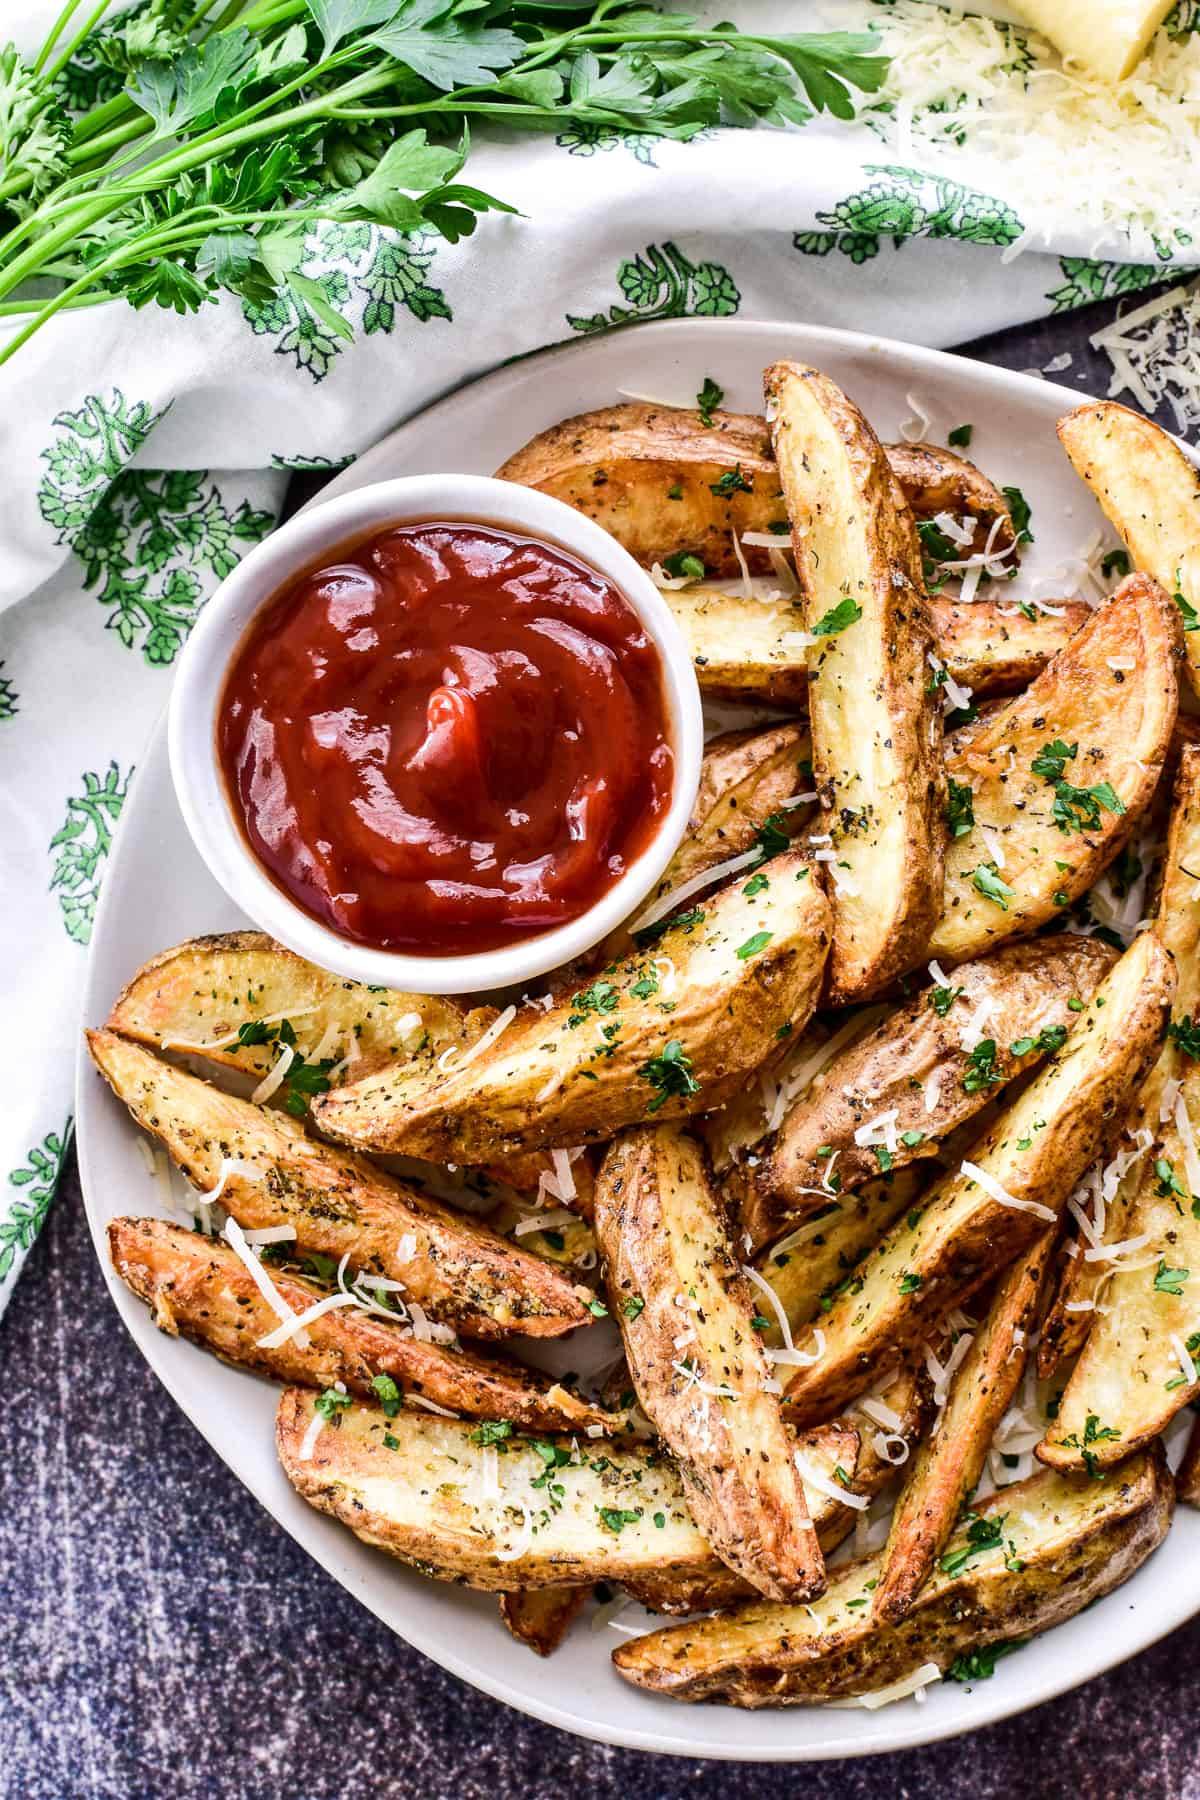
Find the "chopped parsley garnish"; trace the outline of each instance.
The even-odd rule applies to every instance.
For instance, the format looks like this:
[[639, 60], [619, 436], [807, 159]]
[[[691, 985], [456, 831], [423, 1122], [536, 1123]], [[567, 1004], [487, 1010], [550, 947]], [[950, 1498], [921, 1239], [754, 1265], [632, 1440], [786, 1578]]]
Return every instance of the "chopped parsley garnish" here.
[[929, 997], [931, 1006], [939, 1017], [945, 1017], [953, 1003], [962, 993], [964, 989], [951, 986], [935, 986], [930, 991]]
[[594, 1318], [600, 1319], [609, 1317], [608, 1307], [598, 1298], [594, 1298], [588, 1302], [587, 1309]]
[[400, 1390], [392, 1377], [384, 1373], [372, 1377], [372, 1389], [378, 1397], [382, 1409], [386, 1417], [391, 1418], [397, 1415], [401, 1405]]
[[941, 1558], [940, 1565], [943, 1572], [952, 1577], [962, 1572], [975, 1557], [1000, 1546], [1003, 1541], [1003, 1527], [1007, 1514], [996, 1517], [984, 1517], [968, 1513], [967, 1542]]
[[1010, 1053], [1015, 1056], [1024, 1056], [1034, 1051], [1051, 1055], [1063, 1046], [1068, 1036], [1067, 1027], [1060, 1025], [1045, 1028], [1034, 1037], [1026, 1036], [1013, 1041], [1010, 1046]]
[[945, 1679], [961, 1683], [975, 1682], [990, 1678], [994, 1673], [997, 1662], [1022, 1646], [1026, 1639], [993, 1643], [976, 1650], [960, 1653], [945, 1672]]
[[649, 1103], [646, 1113], [655, 1114], [671, 1096], [690, 1096], [700, 1092], [700, 1085], [694, 1078], [691, 1059], [684, 1051], [680, 1040], [670, 1040], [660, 1055], [647, 1061], [637, 1070], [640, 1076], [659, 1091], [656, 1098]]
[[791, 839], [784, 827], [783, 815], [773, 814], [767, 817], [756, 833], [755, 843], [764, 861], [789, 849], [791, 844]]
[[739, 463], [734, 469], [723, 472], [716, 482], [710, 485], [710, 490], [713, 495], [720, 498], [730, 497], [739, 491], [753, 492], [753, 482], [744, 477]]
[[514, 1429], [512, 1423], [506, 1420], [486, 1420], [470, 1433], [470, 1442], [485, 1447], [496, 1445], [510, 1438]]
[[772, 940], [773, 933], [766, 930], [759, 930], [737, 948], [736, 955], [739, 960], [748, 960], [762, 952]]
[[876, 1146], [874, 1150], [880, 1172], [886, 1174], [894, 1167], [894, 1157], [892, 1152], [884, 1146]]
[[920, 1274], [905, 1271], [900, 1278], [899, 1287], [899, 1292], [903, 1297], [916, 1292], [921, 1287], [923, 1278]]
[[914, 1148], [924, 1142], [926, 1134], [920, 1130], [910, 1129], [900, 1134], [900, 1141], [906, 1148]]
[[1160, 1157], [1154, 1161], [1154, 1172], [1158, 1180], [1157, 1193], [1159, 1197], [1169, 1197], [1173, 1195], [1185, 1200], [1191, 1197], [1179, 1179], [1171, 1162], [1165, 1158]]
[[753, 897], [769, 887], [769, 878], [760, 871], [752, 875], [743, 890], [743, 894], [748, 897]]
[[1029, 528], [1032, 515], [1030, 506], [1019, 487], [1008, 485], [1001, 490], [1008, 505], [1010, 515], [1016, 534], [1016, 543], [1021, 544], [1035, 541]]
[[314, 1409], [322, 1418], [329, 1422], [333, 1422], [340, 1413], [349, 1409], [352, 1403], [351, 1395], [335, 1389], [322, 1391], [314, 1403]]
[[667, 575], [677, 579], [701, 580], [705, 576], [706, 570], [704, 562], [695, 554], [683, 551], [679, 551], [665, 558], [662, 566]]
[[1116, 816], [1124, 815], [1125, 806], [1108, 781], [1086, 787], [1076, 786], [1065, 779], [1066, 764], [1075, 760], [1078, 753], [1078, 743], [1066, 744], [1060, 738], [1044, 745], [1031, 762], [1032, 772], [1047, 781], [1054, 789], [1055, 797], [1051, 813], [1061, 832], [1069, 833], [1075, 830], [1095, 829], [1101, 825], [1101, 807]]
[[[1097, 1456], [1089, 1447], [1099, 1442], [1120, 1440], [1121, 1433], [1115, 1429], [1101, 1426], [1097, 1415], [1087, 1414], [1082, 1445], [1076, 1432], [1059, 1441], [1062, 1447], [1079, 1449], [1088, 1476], [1093, 1479], [1103, 1480], [1103, 1472], [1099, 1469]], [[1057, 1417], [1057, 1406], [1054, 1413], [1047, 1412], [1049, 1417]]]
[[660, 984], [655, 973], [650, 972], [639, 979], [630, 989], [631, 995], [639, 999], [646, 999], [651, 997], [659, 991]]
[[1008, 900], [1014, 896], [1015, 890], [1000, 877], [993, 864], [980, 864], [971, 874], [972, 883], [979, 893], [996, 904], [1003, 910], [1008, 911]]
[[1124, 577], [1130, 573], [1131, 565], [1128, 553], [1124, 548], [1116, 548], [1109, 551], [1102, 557], [1100, 566], [1102, 575], [1107, 578], [1115, 574]]
[[994, 1039], [985, 1038], [970, 1052], [962, 1081], [963, 1089], [969, 1093], [982, 1091], [989, 1086], [1003, 1081], [1003, 1073], [997, 1066], [997, 1046]]
[[625, 1526], [637, 1523], [643, 1515], [641, 1509], [626, 1509], [606, 1507], [597, 1509], [598, 1515], [605, 1528], [618, 1536]]
[[1200, 629], [1200, 619], [1194, 606], [1186, 598], [1182, 592], [1182, 581], [1181, 570], [1176, 569], [1176, 588], [1172, 597], [1183, 618], [1183, 628], [1186, 634]]
[[679, 501], [683, 499], [684, 495], [684, 490], [681, 483], [676, 482], [669, 487], [667, 491], [667, 498], [672, 501]]
[[1169, 1023], [1166, 1034], [1174, 1042], [1181, 1052], [1191, 1059], [1200, 1061], [1200, 1021], [1194, 1021], [1191, 1015], [1185, 1015], [1182, 1019]]
[[622, 1312], [627, 1319], [634, 1320], [638, 1318], [645, 1309], [645, 1299], [640, 1296], [632, 1295], [625, 1298], [622, 1303]]
[[709, 427], [713, 422], [713, 413], [721, 404], [724, 398], [724, 390], [711, 377], [706, 375], [703, 385], [696, 398], [696, 404], [703, 424]]
[[643, 948], [660, 940], [668, 931], [676, 928], [689, 929], [703, 922], [706, 914], [702, 908], [696, 907], [688, 911], [668, 916], [633, 932], [633, 937], [638, 946]]
[[973, 425], [968, 423], [956, 427], [949, 432], [947, 438], [948, 446], [955, 448], [969, 448], [972, 440], [973, 432]]
[[249, 1047], [274, 1043], [290, 1048], [293, 1052], [281, 1090], [284, 1108], [291, 1116], [306, 1118], [309, 1098], [330, 1089], [329, 1073], [336, 1065], [336, 1058], [328, 1058], [309, 1063], [297, 1048], [296, 1032], [287, 1018], [272, 1024], [259, 1020], [247, 1021], [238, 1030], [237, 1045]]
[[598, 979], [587, 989], [571, 996], [571, 1013], [568, 1018], [568, 1026], [573, 1028], [585, 1023], [590, 1014], [607, 1014], [616, 1010], [620, 1003], [620, 996], [616, 987], [610, 982]]
[[951, 838], [956, 839], [968, 834], [974, 828], [973, 791], [970, 785], [959, 782], [951, 775], [948, 779], [947, 806], [947, 822]]
[[822, 618], [811, 627], [812, 635], [819, 637], [838, 635], [862, 617], [862, 607], [850, 596], [846, 596], [824, 614]]
[[1177, 1297], [1182, 1296], [1183, 1286], [1190, 1278], [1190, 1269], [1169, 1267], [1164, 1259], [1160, 1259], [1153, 1281], [1153, 1290]]

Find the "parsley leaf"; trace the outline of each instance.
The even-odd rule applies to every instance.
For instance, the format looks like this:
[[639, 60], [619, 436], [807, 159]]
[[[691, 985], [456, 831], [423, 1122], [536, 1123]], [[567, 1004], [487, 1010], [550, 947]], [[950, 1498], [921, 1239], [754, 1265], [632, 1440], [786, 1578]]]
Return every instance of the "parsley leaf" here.
[[696, 907], [684, 912], [675, 914], [633, 931], [632, 935], [636, 944], [642, 949], [657, 942], [669, 931], [677, 928], [690, 929], [703, 922], [706, 915], [702, 908]]
[[1153, 1287], [1155, 1291], [1178, 1297], [1182, 1296], [1183, 1286], [1190, 1278], [1190, 1270], [1186, 1268], [1176, 1268], [1168, 1266], [1165, 1259], [1160, 1259], [1153, 1281]]
[[714, 411], [720, 407], [724, 398], [724, 390], [710, 376], [706, 376], [701, 389], [696, 398], [696, 403], [703, 424], [707, 427], [712, 425]]
[[1032, 515], [1030, 506], [1022, 492], [1017, 486], [1004, 486], [1001, 490], [1008, 505], [1018, 544], [1035, 541], [1029, 528]]
[[950, 447], [957, 448], [969, 448], [972, 440], [973, 432], [973, 425], [969, 423], [954, 428], [948, 433], [947, 442]]
[[667, 575], [676, 579], [685, 578], [695, 581], [702, 580], [706, 573], [705, 565], [701, 558], [691, 553], [680, 551], [666, 557], [662, 566]]
[[964, 991], [961, 987], [957, 988], [950, 986], [934, 986], [929, 993], [930, 1003], [937, 1016], [942, 1017], [946, 1016], [954, 1002]]
[[511, 1422], [506, 1420], [485, 1420], [480, 1423], [477, 1428], [470, 1433], [470, 1442], [485, 1447], [491, 1446], [504, 1442], [512, 1436], [514, 1428]]
[[738, 959], [745, 961], [759, 954], [772, 940], [773, 932], [765, 930], [759, 930], [737, 948], [736, 954]]
[[710, 484], [710, 493], [719, 498], [728, 498], [740, 491], [749, 493], [753, 491], [753, 482], [744, 477], [740, 463], [734, 469], [725, 471], [718, 479], [716, 483]]
[[968, 834], [974, 828], [973, 791], [969, 784], [960, 783], [950, 775], [947, 780], [947, 822], [951, 838], [956, 839]]
[[1015, 890], [1000, 877], [993, 864], [980, 864], [972, 873], [971, 879], [974, 886], [979, 893], [996, 904], [1003, 910], [1008, 911], [1008, 901], [1014, 896]]
[[1194, 1060], [1200, 1060], [1200, 1019], [1194, 1020], [1191, 1015], [1185, 1015], [1182, 1019], [1171, 1021], [1167, 1029], [1167, 1034], [1183, 1054]]
[[824, 614], [811, 628], [812, 635], [819, 637], [838, 635], [862, 617], [862, 609], [852, 597], [847, 596]]
[[962, 1081], [963, 1089], [969, 1093], [983, 1091], [990, 1085], [1004, 1081], [1004, 1073], [997, 1065], [997, 1046], [994, 1039], [985, 1038], [970, 1052]]
[[341, 1412], [348, 1410], [352, 1404], [352, 1396], [336, 1389], [329, 1389], [322, 1392], [314, 1402], [314, 1409], [326, 1422], [333, 1422]]
[[700, 1085], [694, 1078], [691, 1059], [684, 1051], [680, 1040], [670, 1040], [660, 1055], [649, 1060], [639, 1068], [638, 1074], [659, 1092], [647, 1107], [647, 1114], [657, 1113], [670, 1097], [690, 1097], [700, 1091]]

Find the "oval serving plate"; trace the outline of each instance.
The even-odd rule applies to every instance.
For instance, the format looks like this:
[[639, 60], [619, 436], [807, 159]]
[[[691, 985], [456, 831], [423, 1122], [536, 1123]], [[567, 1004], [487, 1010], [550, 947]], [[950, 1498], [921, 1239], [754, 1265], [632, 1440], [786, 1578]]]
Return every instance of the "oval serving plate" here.
[[[686, 1707], [634, 1690], [615, 1674], [608, 1659], [618, 1632], [582, 1623], [547, 1664], [511, 1641], [490, 1597], [427, 1581], [365, 1546], [296, 1496], [277, 1465], [273, 1441], [275, 1388], [155, 1329], [149, 1311], [112, 1275], [103, 1240], [108, 1219], [131, 1210], [153, 1213], [155, 1193], [126, 1113], [82, 1056], [78, 1084], [77, 1129], [82, 1183], [91, 1230], [113, 1300], [139, 1349], [182, 1409], [269, 1513], [339, 1582], [407, 1642], [493, 1697], [548, 1723], [604, 1742], [685, 1756], [765, 1761], [804, 1761], [884, 1752], [919, 1745], [982, 1726], [1058, 1695], [1140, 1650], [1200, 1610], [1200, 1513], [1181, 1508], [1167, 1543], [1130, 1582], [1096, 1607], [1023, 1648], [973, 1690], [943, 1682], [920, 1703], [911, 1699], [876, 1711], [808, 1708], [748, 1713], [713, 1705]], [[975, 425], [971, 454], [996, 482], [1019, 484], [1033, 503], [1035, 539], [1022, 566], [1031, 580], [1072, 559], [1103, 521], [1057, 444], [1054, 422], [1083, 397], [1040, 380], [897, 342], [788, 324], [682, 320], [572, 343], [503, 369], [453, 394], [388, 436], [329, 484], [328, 496], [393, 475], [452, 468], [489, 475], [519, 444], [568, 415], [632, 397], [690, 405], [708, 375], [721, 384], [730, 409], [761, 411], [761, 370], [771, 360], [792, 356], [824, 369], [856, 399], [882, 438], [896, 437], [916, 406], [931, 417], [927, 435], [939, 442], [959, 423]], [[247, 923], [198, 861], [174, 799], [161, 726], [144, 754], [105, 881], [91, 950], [84, 1018], [99, 1023], [124, 982], [150, 954], [190, 937]]]

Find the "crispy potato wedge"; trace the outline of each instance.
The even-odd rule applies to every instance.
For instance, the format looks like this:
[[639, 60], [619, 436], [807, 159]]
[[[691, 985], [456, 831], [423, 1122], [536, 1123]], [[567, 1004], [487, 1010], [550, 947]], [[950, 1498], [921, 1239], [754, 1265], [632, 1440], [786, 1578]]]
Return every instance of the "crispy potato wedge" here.
[[[409, 1080], [386, 1071], [317, 1098], [313, 1120], [329, 1138], [372, 1150], [405, 1152], [443, 1163], [489, 1162], [496, 1153], [606, 1140], [625, 1124], [689, 1114], [721, 1102], [779, 1047], [781, 1030], [802, 1028], [814, 1007], [823, 977], [830, 933], [828, 904], [803, 856], [792, 851], [765, 864], [753, 895], [746, 881], [735, 880], [669, 928], [655, 944], [606, 972], [602, 992], [595, 985], [547, 1009], [523, 1006], [506, 1032], [484, 1053], [434, 1077]], [[676, 980], [667, 1002], [652, 962], [668, 957]]]
[[[300, 1387], [282, 1393], [276, 1421], [277, 1449], [288, 1481], [316, 1508], [340, 1519], [359, 1537], [436, 1577], [487, 1591], [509, 1592], [517, 1580], [526, 1589], [670, 1576], [682, 1582], [719, 1579], [722, 1568], [691, 1516], [673, 1460], [655, 1447], [626, 1439], [556, 1438], [498, 1437], [492, 1450], [479, 1426], [404, 1409], [390, 1419], [378, 1408], [356, 1404], [316, 1429], [316, 1395]], [[844, 1449], [846, 1433], [841, 1428], [804, 1437], [805, 1453], [828, 1481]], [[817, 1526], [849, 1509], [813, 1489], [810, 1512]]]
[[849, 1287], [821, 1320], [820, 1359], [793, 1375], [784, 1402], [799, 1424], [830, 1417], [867, 1386], [882, 1357], [907, 1352], [953, 1307], [1024, 1252], [1053, 1220], [1080, 1177], [1122, 1123], [1127, 1106], [1158, 1050], [1174, 988], [1172, 963], [1152, 932], [1136, 939], [1080, 1014], [1064, 1045], [998, 1119], [958, 1170], [950, 1172], [930, 1190], [918, 1215], [895, 1224]]
[[[733, 543], [733, 533], [776, 533], [786, 544], [787, 516], [765, 419], [718, 411], [707, 426], [698, 411], [631, 402], [567, 419], [531, 440], [502, 465], [497, 476], [552, 494], [600, 523], [638, 560], [648, 565], [680, 552], [701, 556], [710, 576], [736, 576], [740, 569]], [[887, 445], [887, 458], [914, 514], [925, 519], [947, 511], [976, 518], [976, 547], [981, 548], [999, 518], [993, 550], [1011, 546], [1015, 536], [1004, 496], [975, 466], [948, 449], [926, 444]], [[770, 572], [768, 552], [753, 544], [744, 550], [752, 571]], [[748, 487], [734, 486], [721, 480], [736, 469]]]
[[512, 1636], [542, 1657], [547, 1657], [560, 1647], [588, 1597], [589, 1589], [585, 1587], [553, 1587], [501, 1593], [499, 1597], [500, 1616]]
[[[522, 1429], [583, 1432], [589, 1425], [615, 1430], [619, 1421], [556, 1384], [548, 1388], [520, 1363], [417, 1339], [410, 1328], [348, 1306], [327, 1312], [306, 1327], [307, 1345], [297, 1335], [275, 1348], [258, 1345], [281, 1323], [238, 1256], [226, 1243], [156, 1218], [121, 1218], [109, 1222], [108, 1241], [113, 1266], [132, 1291], [151, 1306], [157, 1326], [169, 1335], [186, 1337], [229, 1361], [280, 1381], [325, 1389], [340, 1381], [348, 1391], [374, 1400], [373, 1380], [379, 1375], [390, 1376], [400, 1390], [469, 1417], [509, 1421]], [[290, 1268], [274, 1268], [270, 1279], [288, 1307], [301, 1315], [332, 1290]]]
[[1200, 692], [1200, 474], [1173, 439], [1149, 418], [1112, 401], [1083, 404], [1058, 422], [1058, 436], [1077, 474], [1088, 486], [1127, 547], [1136, 569], [1155, 579], [1168, 595], [1180, 594], [1184, 603], [1186, 668], [1194, 692]]
[[[1154, 933], [1173, 955], [1178, 976], [1173, 1023], [1176, 1035], [1165, 1044], [1142, 1094], [1139, 1124], [1154, 1135], [1154, 1146], [1127, 1178], [1132, 1197], [1104, 1233], [1104, 1246], [1130, 1245], [1106, 1263], [1094, 1257], [1112, 1278], [1091, 1293], [1096, 1310], [1084, 1315], [1092, 1325], [1061, 1400], [1057, 1421], [1035, 1454], [1056, 1468], [1106, 1467], [1159, 1434], [1181, 1408], [1200, 1396], [1193, 1358], [1200, 1353], [1200, 1162], [1195, 1143], [1200, 1121], [1200, 1062], [1185, 1046], [1200, 1047], [1200, 820], [1200, 749], [1185, 752], [1177, 785]], [[1078, 1280], [1070, 1287], [1077, 1304], [1086, 1287]], [[1078, 1260], [1088, 1266], [1083, 1245]]]
[[[1086, 891], [1121, 848], [1154, 794], [1170, 744], [1178, 705], [1179, 614], [1153, 580], [1131, 575], [1030, 687], [954, 746], [945, 761], [952, 796], [969, 787], [974, 822], [951, 842], [947, 855], [944, 911], [929, 942], [930, 955], [958, 962], [981, 954], [1008, 938], [1029, 934]], [[1056, 744], [1070, 752], [1035, 770]]]
[[[648, 914], [668, 896], [686, 888], [705, 872], [752, 848], [762, 827], [770, 820], [790, 831], [804, 815], [791, 804], [803, 785], [812, 785], [800, 768], [810, 757], [810, 741], [806, 728], [786, 723], [758, 730], [731, 732], [710, 741], [706, 746], [696, 800], [681, 844], [636, 917]], [[633, 920], [624, 923], [587, 958], [590, 965], [602, 967], [615, 958], [629, 956], [636, 949], [630, 930]], [[679, 904], [689, 904], [690, 891]]]
[[[857, 1412], [812, 1432], [795, 1434], [804, 1466], [815, 1465], [827, 1478], [834, 1470], [839, 1488], [846, 1482], [850, 1496], [874, 1496], [896, 1476], [896, 1463], [880, 1454], [876, 1424]], [[709, 1570], [682, 1575], [674, 1571], [639, 1577], [624, 1584], [628, 1592], [648, 1610], [681, 1617], [755, 1597], [755, 1589], [715, 1557]], [[890, 1438], [902, 1438], [910, 1447], [919, 1442], [933, 1413], [929, 1382], [923, 1373], [901, 1365], [877, 1395], [901, 1422]], [[838, 1502], [805, 1484], [821, 1549], [828, 1553], [849, 1536], [861, 1514], [851, 1501]]]
[[1022, 1379], [1044, 1285], [1052, 1263], [1054, 1229], [1044, 1232], [1001, 1278], [965, 1358], [952, 1377], [948, 1397], [934, 1433], [922, 1443], [908, 1464], [905, 1481], [894, 1512], [872, 1608], [879, 1619], [896, 1624], [912, 1609], [982, 1472], [989, 1444]]
[[1200, 1417], [1193, 1424], [1183, 1458], [1176, 1473], [1176, 1491], [1179, 1500], [1193, 1507], [1200, 1506]]
[[[940, 1140], [979, 1111], [1002, 1085], [1036, 1064], [1060, 1041], [1076, 1018], [1069, 1002], [1089, 998], [1116, 960], [1116, 953], [1098, 940], [1066, 935], [1013, 945], [956, 967], [949, 990], [932, 983], [826, 1065], [790, 1110], [753, 1169], [742, 1204], [742, 1218], [758, 1249], [796, 1221], [827, 1204], [826, 1183], [834, 1153], [841, 1192], [851, 1191], [881, 1173], [883, 1145], [889, 1168], [936, 1155]], [[855, 1141], [872, 1123], [892, 1116], [869, 1145]], [[978, 1020], [978, 1028], [967, 1035], [963, 1027]], [[980, 1033], [979, 1046], [963, 1048]]]
[[894, 478], [878, 439], [853, 403], [828, 379], [802, 364], [783, 362], [768, 367], [764, 379], [780, 476], [787, 500], [798, 579], [805, 595], [807, 630], [822, 639], [810, 665], [809, 704], [817, 787], [822, 797], [822, 837], [830, 839], [834, 893], [834, 931], [829, 970], [829, 1000], [843, 1004], [882, 988], [918, 958], [941, 908], [945, 831], [941, 701], [929, 688], [928, 657], [933, 647], [914, 521], [898, 497]]
[[[805, 601], [799, 593], [768, 600], [699, 584], [663, 593], [687, 643], [702, 694], [708, 699], [795, 708], [807, 706], [809, 659], [814, 652], [805, 646]], [[1026, 686], [1053, 658], [1090, 616], [1090, 609], [1081, 601], [1064, 600], [1060, 616], [1038, 614], [1032, 619], [985, 599], [965, 604], [938, 595], [929, 601], [935, 653], [953, 680], [970, 688], [977, 698]]]
[[823, 1597], [805, 1607], [759, 1602], [624, 1642], [612, 1655], [619, 1673], [640, 1688], [685, 1701], [722, 1699], [747, 1707], [816, 1703], [884, 1690], [933, 1661], [944, 1672], [959, 1653], [1000, 1641], [1037, 1635], [1072, 1616], [1128, 1579], [1162, 1541], [1170, 1525], [1175, 1495], [1165, 1459], [1159, 1447], [1131, 1460], [1103, 1484], [1046, 1471], [996, 1494], [975, 1508], [978, 1518], [1004, 1518], [1003, 1531], [994, 1547], [975, 1547], [962, 1527], [949, 1542], [950, 1560], [963, 1563], [960, 1572], [935, 1571], [900, 1625], [885, 1624], [860, 1603], [883, 1571], [881, 1555], [837, 1568]]
[[[794, 1335], [817, 1319], [825, 1299], [850, 1284], [856, 1267], [895, 1221], [915, 1204], [929, 1177], [922, 1165], [911, 1165], [888, 1178], [871, 1181], [852, 1193], [832, 1197], [824, 1210], [756, 1255], [753, 1266], [773, 1290]], [[762, 1333], [769, 1348], [781, 1348], [784, 1339], [775, 1321]]]
[[[1156, 1326], [1177, 1331], [1179, 1320], [1165, 1318], [1170, 1309], [1157, 1290], [1143, 1319], [1133, 1301], [1142, 1288], [1136, 1273], [1121, 1274], [1122, 1256], [1105, 1256], [1107, 1248], [1151, 1232], [1150, 1242], [1129, 1254], [1136, 1263], [1152, 1257], [1155, 1243], [1169, 1265], [1187, 1264], [1187, 1256], [1177, 1255], [1179, 1226], [1200, 1260], [1193, 1221], [1179, 1218], [1182, 1204], [1175, 1193], [1160, 1193], [1154, 1161], [1165, 1156], [1186, 1184], [1187, 1155], [1170, 1120], [1177, 1110], [1180, 1081], [1189, 1120], [1193, 1120], [1200, 1097], [1190, 1059], [1174, 1042], [1166, 1042], [1142, 1089], [1127, 1133], [1134, 1142], [1109, 1170], [1091, 1170], [1088, 1180], [1092, 1189], [1092, 1220], [1099, 1242], [1090, 1245], [1081, 1234], [1061, 1268], [1060, 1284], [1038, 1341], [1038, 1374], [1046, 1382], [1064, 1358], [1078, 1353], [1097, 1319], [1096, 1304], [1112, 1279], [1118, 1286], [1122, 1336], [1135, 1339], [1144, 1327], [1151, 1331], [1143, 1346], [1163, 1348]], [[1200, 911], [1195, 896], [1200, 894], [1200, 749], [1184, 749], [1178, 767], [1155, 913], [1155, 933], [1176, 961], [1175, 1022], [1200, 1017]], [[1116, 1354], [1108, 1324], [1099, 1336], [1107, 1356]], [[1164, 1099], [1166, 1104], [1169, 1143], [1162, 1143]], [[1172, 1382], [1179, 1360], [1168, 1351]], [[1140, 1367], [1135, 1356], [1125, 1373]], [[1171, 1399], [1183, 1390], [1170, 1388]]]
[[630, 1374], [643, 1409], [678, 1462], [692, 1515], [720, 1558], [760, 1592], [777, 1599], [811, 1596], [824, 1586], [824, 1566], [777, 1398], [766, 1390], [771, 1373], [756, 1329], [753, 1293], [730, 1242], [699, 1143], [673, 1126], [628, 1130], [609, 1147], [597, 1182], [595, 1228], [605, 1268], [611, 1311], [620, 1326]]
[[412, 1299], [469, 1335], [490, 1338], [506, 1335], [556, 1336], [591, 1319], [572, 1283], [559, 1271], [357, 1157], [316, 1141], [292, 1117], [230, 1096], [110, 1031], [91, 1031], [86, 1040], [96, 1066], [139, 1124], [159, 1139], [186, 1178], [201, 1192], [213, 1190], [224, 1173], [221, 1206], [246, 1229], [290, 1223], [296, 1230], [298, 1247], [339, 1257], [348, 1253], [355, 1268], [403, 1281]]
[[367, 987], [323, 971], [256, 930], [196, 938], [159, 954], [143, 965], [114, 1002], [106, 1028], [159, 1050], [195, 1053], [216, 1064], [263, 1077], [272, 1067], [278, 1051], [273, 1041], [249, 1045], [238, 1043], [239, 1028], [258, 1019], [276, 1025], [288, 1019], [309, 1051], [324, 1043], [323, 1057], [363, 1059], [364, 1065], [427, 1066], [461, 1034], [467, 1009], [454, 1000]]

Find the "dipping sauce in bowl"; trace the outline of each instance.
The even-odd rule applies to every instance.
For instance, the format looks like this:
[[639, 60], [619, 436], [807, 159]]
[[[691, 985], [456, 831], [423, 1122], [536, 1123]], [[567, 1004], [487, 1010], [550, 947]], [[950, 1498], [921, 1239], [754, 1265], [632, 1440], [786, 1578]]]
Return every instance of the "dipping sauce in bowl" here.
[[448, 956], [500, 948], [575, 920], [615, 885], [654, 837], [672, 802], [675, 767], [660, 650], [612, 581], [563, 549], [495, 526], [446, 519], [378, 530], [285, 585], [254, 616], [232, 659], [217, 712], [217, 749], [228, 794], [253, 854], [278, 886], [309, 914], [346, 938], [380, 949]]

